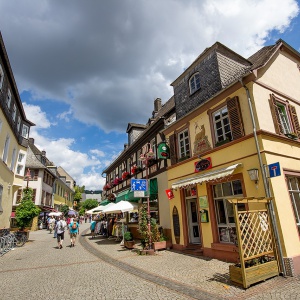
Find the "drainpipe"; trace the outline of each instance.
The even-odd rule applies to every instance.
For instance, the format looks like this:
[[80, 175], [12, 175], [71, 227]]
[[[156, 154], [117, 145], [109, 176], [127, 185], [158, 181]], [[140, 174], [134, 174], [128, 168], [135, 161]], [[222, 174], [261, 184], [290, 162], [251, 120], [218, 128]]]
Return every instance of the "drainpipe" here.
[[[263, 164], [258, 140], [257, 136], [255, 119], [254, 117], [252, 104], [249, 90], [245, 84], [243, 82], [241, 78], [239, 81], [246, 91], [247, 97], [253, 128], [253, 133], [257, 151], [257, 153], [259, 161], [260, 168], [262, 175], [265, 192], [267, 198], [271, 197], [271, 192], [269, 188], [267, 176], [265, 168]], [[280, 240], [278, 230], [273, 203], [274, 202], [270, 201], [268, 203], [271, 219], [274, 229], [274, 233], [275, 239], [278, 249], [278, 254], [281, 267], [284, 278], [286, 276], [286, 272], [284, 262], [282, 249]]]

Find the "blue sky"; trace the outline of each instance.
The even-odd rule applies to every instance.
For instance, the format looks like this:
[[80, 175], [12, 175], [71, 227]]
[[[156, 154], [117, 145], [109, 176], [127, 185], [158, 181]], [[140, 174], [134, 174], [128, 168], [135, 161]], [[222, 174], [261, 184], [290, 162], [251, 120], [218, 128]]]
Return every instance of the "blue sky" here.
[[247, 58], [265, 45], [273, 44], [280, 38], [300, 52], [300, 30], [299, 1], [291, 0], [159, 0], [112, 0], [108, 1], [52, 0], [0, 0], [0, 27], [27, 118], [37, 125], [31, 129], [30, 136], [35, 139], [36, 146], [45, 151], [48, 158], [55, 164], [62, 167], [76, 180], [77, 184], [91, 190], [103, 189], [104, 179], [101, 174], [106, 165], [116, 157], [127, 141], [126, 129], [129, 122], [145, 124], [152, 113], [154, 99], [158, 97], [165, 103], [172, 95], [172, 89], [170, 85], [195, 58], [206, 48], [218, 41]]

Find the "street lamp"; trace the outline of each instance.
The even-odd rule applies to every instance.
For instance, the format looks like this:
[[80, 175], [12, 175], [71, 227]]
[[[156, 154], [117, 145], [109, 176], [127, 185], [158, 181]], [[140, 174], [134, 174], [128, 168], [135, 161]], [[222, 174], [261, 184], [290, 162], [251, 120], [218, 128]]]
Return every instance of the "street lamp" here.
[[141, 154], [139, 159], [146, 168], [146, 179], [148, 188], [147, 195], [146, 200], [147, 198], [147, 223], [148, 227], [149, 243], [149, 249], [151, 249], [151, 226], [150, 203], [150, 194], [148, 180], [148, 166], [149, 160], [153, 159], [155, 156], [150, 146], [150, 144], [147, 144], [145, 147], [145, 151]]
[[28, 188], [30, 178], [31, 180], [31, 175], [30, 170], [28, 167], [26, 175], [25, 176], [25, 177], [27, 181], [27, 190]]

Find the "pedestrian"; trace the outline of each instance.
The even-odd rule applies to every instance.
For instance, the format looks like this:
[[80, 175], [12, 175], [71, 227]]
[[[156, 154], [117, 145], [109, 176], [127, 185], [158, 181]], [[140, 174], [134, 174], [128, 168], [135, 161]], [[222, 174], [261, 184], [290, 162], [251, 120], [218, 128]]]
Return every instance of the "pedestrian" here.
[[90, 228], [92, 236], [92, 240], [95, 236], [95, 232], [96, 222], [95, 217], [91, 223]]
[[54, 231], [54, 236], [52, 237], [57, 238], [57, 226], [56, 226], [58, 222], [60, 219], [61, 218], [57, 217], [55, 218]]
[[70, 247], [74, 247], [75, 245], [76, 238], [79, 233], [79, 224], [75, 218], [74, 218], [72, 222], [70, 223], [69, 227], [69, 231], [70, 235], [71, 243]]
[[49, 228], [50, 234], [51, 234], [53, 230], [55, 225], [55, 221], [54, 216], [51, 216], [50, 220], [49, 221]]
[[67, 224], [64, 217], [60, 217], [57, 219], [59, 219], [56, 225], [57, 238], [58, 248], [61, 249], [63, 248], [64, 234], [66, 227], [67, 229]]

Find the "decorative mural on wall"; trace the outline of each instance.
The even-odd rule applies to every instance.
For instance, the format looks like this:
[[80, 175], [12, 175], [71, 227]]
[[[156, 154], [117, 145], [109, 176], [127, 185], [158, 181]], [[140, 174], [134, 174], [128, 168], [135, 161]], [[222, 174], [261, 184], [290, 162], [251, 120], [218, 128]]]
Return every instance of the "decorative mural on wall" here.
[[[208, 140], [208, 138], [205, 134], [205, 128], [203, 124], [200, 127], [196, 121], [194, 124], [195, 130], [194, 152], [194, 155], [197, 155], [202, 153], [211, 149], [211, 146]], [[199, 131], [198, 133], [196, 132]]]

